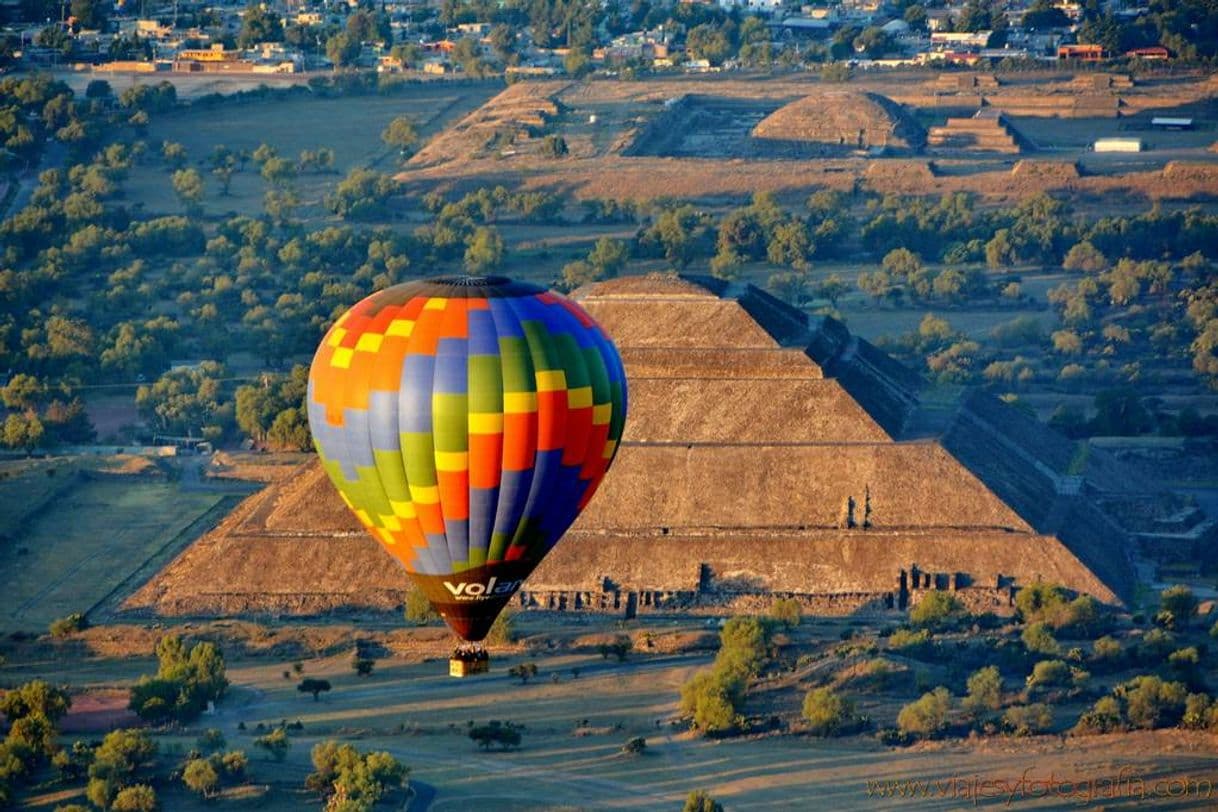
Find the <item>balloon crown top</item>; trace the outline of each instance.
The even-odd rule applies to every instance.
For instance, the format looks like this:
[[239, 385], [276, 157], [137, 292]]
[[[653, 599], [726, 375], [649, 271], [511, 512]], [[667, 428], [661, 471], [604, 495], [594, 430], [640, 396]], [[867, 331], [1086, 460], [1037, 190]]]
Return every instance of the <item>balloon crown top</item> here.
[[373, 314], [383, 306], [400, 304], [415, 297], [471, 298], [510, 298], [535, 295], [545, 292], [545, 288], [501, 276], [446, 275], [408, 281], [382, 290], [369, 296]]
[[454, 285], [464, 287], [483, 287], [504, 285], [513, 282], [509, 278], [501, 276], [452, 275], [435, 277], [426, 280], [434, 283]]

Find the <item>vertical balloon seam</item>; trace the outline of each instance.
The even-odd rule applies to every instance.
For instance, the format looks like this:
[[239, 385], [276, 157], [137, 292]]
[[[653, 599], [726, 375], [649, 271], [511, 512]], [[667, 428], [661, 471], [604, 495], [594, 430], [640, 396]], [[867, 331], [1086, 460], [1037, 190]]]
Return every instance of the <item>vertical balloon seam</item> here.
[[[552, 304], [546, 304], [558, 327], [565, 328], [562, 332], [552, 334], [555, 338], [567, 380], [567, 436], [563, 448], [563, 459], [569, 458], [568, 451], [573, 451], [572, 417], [577, 408], [572, 405], [574, 399], [583, 395], [574, 395], [573, 382], [584, 382], [588, 390], [589, 409], [593, 408], [591, 374], [579, 343], [579, 337], [586, 328], [558, 301]], [[588, 414], [588, 427], [583, 436], [583, 448], [579, 449], [574, 462], [568, 465], [560, 461], [560, 490], [546, 511], [551, 520], [545, 524], [549, 534], [545, 539], [543, 553], [550, 551], [576, 518], [575, 508], [583, 496], [580, 475], [592, 439], [591, 424], [592, 415]], [[564, 353], [562, 349], [563, 333], [574, 347], [573, 352]]]
[[[375, 416], [392, 443], [389, 449], [377, 449], [374, 442], [374, 458], [388, 509], [382, 521], [394, 547], [392, 552], [408, 572], [423, 569], [426, 563], [421, 560], [420, 550], [415, 542], [424, 539], [412, 510], [408, 476], [402, 458], [402, 439], [400, 429], [400, 387], [383, 391], [385, 396], [377, 399], [390, 413]], [[399, 380], [406, 356], [406, 339], [387, 335], [391, 324], [402, 317], [402, 308], [398, 307], [391, 322], [384, 327], [387, 341], [392, 340], [391, 346], [401, 346], [401, 353], [376, 354], [368, 374], [371, 381]], [[369, 409], [373, 408], [373, 398], [378, 390], [372, 389], [369, 398]], [[374, 424], [370, 419], [369, 428], [371, 434]], [[391, 485], [396, 489], [394, 493], [389, 492]]]
[[[502, 492], [503, 471], [502, 466], [504, 421], [502, 367], [502, 354], [490, 298], [484, 300], [485, 308], [478, 311], [482, 315], [476, 323], [471, 313], [469, 322], [470, 342], [469, 368], [467, 373], [469, 384], [468, 437], [467, 444], [470, 449], [469, 501], [470, 505], [470, 565], [475, 566], [488, 564], [495, 518]], [[499, 450], [498, 457], [490, 471], [480, 471], [475, 479], [475, 466], [491, 462], [480, 457], [475, 461], [474, 447], [476, 434], [473, 427], [476, 421], [489, 421], [489, 428], [499, 430], [479, 432], [498, 438]], [[483, 381], [475, 365], [474, 343], [476, 330], [486, 334], [478, 336], [479, 348], [489, 351], [478, 356], [487, 359], [481, 362], [482, 373], [489, 375], [493, 368], [498, 385], [488, 380], [489, 389], [484, 393], [474, 391]], [[497, 408], [494, 412], [482, 410], [481, 405], [475, 412], [475, 402], [497, 402]], [[475, 482], [484, 482], [486, 487], [476, 488]], [[483, 499], [478, 490], [488, 491]], [[475, 528], [475, 513], [479, 519]], [[479, 510], [475, 512], [475, 504], [479, 504]]]
[[[508, 349], [519, 334], [519, 342], [523, 344], [525, 339], [519, 316], [510, 303], [512, 297], [505, 296], [495, 299], [491, 304], [491, 312], [498, 337], [500, 352], [500, 372], [504, 390], [504, 431], [500, 465], [500, 490], [487, 561], [497, 563], [504, 560], [511, 540], [519, 530], [524, 520], [524, 507], [536, 464], [536, 452], [537, 418], [536, 409], [521, 411], [515, 403], [509, 411], [508, 397], [517, 394], [517, 400], [536, 399], [536, 371], [529, 351], [509, 353]], [[521, 442], [531, 457], [524, 468], [509, 468], [509, 455], [519, 455]], [[514, 378], [533, 381], [529, 391], [508, 391], [509, 381]], [[521, 426], [518, 415], [526, 415], [527, 425]], [[513, 490], [509, 494], [505, 487], [510, 480]], [[525, 432], [523, 437], [517, 435], [521, 428]], [[535, 439], [532, 443], [527, 443], [530, 435]]]
[[[566, 429], [565, 397], [561, 418], [553, 403], [553, 396], [545, 394], [558, 390], [552, 388], [543, 390], [541, 385], [553, 386], [558, 382], [553, 373], [562, 369], [561, 361], [555, 358], [554, 348], [548, 343], [549, 331], [537, 308], [543, 306], [536, 296], [507, 299], [508, 305], [515, 311], [534, 365], [534, 375], [537, 404], [535, 419], [537, 426], [536, 458], [531, 486], [523, 510], [521, 524], [508, 546], [507, 560], [533, 557], [537, 543], [541, 517], [538, 503], [543, 495], [553, 490], [561, 469], [561, 461], [555, 463], [555, 449], [542, 449], [542, 431], [549, 433], [560, 457]], [[528, 327], [529, 321], [535, 325], [532, 331]], [[543, 380], [543, 372], [549, 374]], [[563, 386], [565, 392], [565, 371]]]
[[[468, 335], [469, 297], [445, 297], [436, 337], [435, 366], [432, 382], [432, 423], [433, 457], [440, 514], [453, 573], [469, 569], [468, 520], [468, 366], [469, 358]], [[465, 486], [459, 485], [462, 477], [466, 480]]]
[[434, 466], [433, 414], [431, 401], [435, 366], [435, 352], [434, 345], [429, 353], [426, 346], [434, 337], [437, 307], [430, 304], [438, 299], [424, 297], [425, 302], [419, 313], [409, 339], [405, 356], [407, 365], [412, 360], [416, 369], [403, 368], [403, 379], [407, 374], [418, 375], [412, 386], [403, 388], [402, 392], [411, 398], [410, 403], [422, 410], [419, 414], [408, 413], [408, 417], [418, 421], [406, 438], [410, 446], [403, 449], [409, 478], [418, 482], [411, 485], [411, 494], [419, 527], [433, 563], [439, 571], [434, 574], [452, 573], [452, 563], [441, 517], [439, 525], [439, 540], [436, 532], [429, 532], [428, 519], [434, 519], [438, 511], [438, 488]]

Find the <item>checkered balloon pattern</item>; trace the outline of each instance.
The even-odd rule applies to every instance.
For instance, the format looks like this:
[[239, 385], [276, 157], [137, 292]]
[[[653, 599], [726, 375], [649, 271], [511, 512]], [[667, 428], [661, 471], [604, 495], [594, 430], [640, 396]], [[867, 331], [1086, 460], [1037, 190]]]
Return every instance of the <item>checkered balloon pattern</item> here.
[[562, 536], [597, 489], [616, 452], [625, 421], [626, 383], [621, 360], [609, 338], [581, 307], [557, 293], [498, 277], [452, 277], [402, 284], [371, 295], [342, 315], [321, 341], [310, 370], [307, 401], [311, 432], [326, 472], [358, 519], [410, 573], [447, 576], [508, 561], [530, 570]]

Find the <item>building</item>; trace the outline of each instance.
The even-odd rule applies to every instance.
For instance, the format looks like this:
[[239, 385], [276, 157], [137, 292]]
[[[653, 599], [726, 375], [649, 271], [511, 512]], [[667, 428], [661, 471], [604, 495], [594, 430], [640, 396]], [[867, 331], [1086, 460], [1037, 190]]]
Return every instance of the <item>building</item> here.
[[1070, 45], [1059, 45], [1057, 52], [1057, 60], [1073, 60], [1083, 62], [1099, 62], [1107, 60], [1108, 55], [1102, 45], [1090, 44], [1072, 44]]
[[948, 32], [936, 31], [931, 34], [931, 46], [937, 49], [954, 51], [959, 50], [978, 49], [987, 48], [993, 31], [963, 32]]
[[[1136, 583], [1129, 535], [1100, 505], [1158, 490], [1098, 447], [1080, 455], [1074, 443], [987, 394], [975, 393], [953, 405], [921, 403], [922, 380], [834, 320], [809, 317], [753, 287], [706, 278], [657, 275], [626, 277], [588, 286], [574, 295], [618, 343], [630, 384], [630, 411], [618, 458], [597, 494], [567, 535], [529, 578], [518, 602], [525, 607], [605, 612], [719, 611], [755, 608], [777, 595], [793, 597], [811, 611], [839, 612], [906, 607], [932, 589], [950, 590], [974, 610], [1010, 611], [1014, 589], [1044, 579], [1117, 605], [1132, 599]], [[251, 497], [125, 603], [128, 608], [194, 615], [258, 612], [315, 613], [340, 608], [395, 608], [408, 582], [345, 507], [318, 464]]]
[[1137, 138], [1120, 138], [1115, 137], [1097, 139], [1093, 145], [1093, 151], [1097, 153], [1134, 153], [1143, 151], [1144, 145], [1141, 139]]

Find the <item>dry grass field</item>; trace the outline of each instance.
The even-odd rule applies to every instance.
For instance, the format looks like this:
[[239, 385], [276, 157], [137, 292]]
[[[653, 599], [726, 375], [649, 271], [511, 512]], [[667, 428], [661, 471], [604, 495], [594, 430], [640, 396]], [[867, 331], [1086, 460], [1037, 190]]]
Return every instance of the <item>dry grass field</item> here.
[[[676, 809], [691, 789], [706, 789], [729, 809], [958, 809], [974, 806], [970, 788], [982, 780], [1010, 782], [1012, 790], [976, 803], [987, 808], [1209, 809], [1216, 798], [1202, 782], [1218, 782], [1214, 736], [1174, 731], [1065, 739], [1056, 735], [1018, 739], [986, 737], [891, 748], [867, 734], [825, 741], [796, 734], [762, 734], [722, 740], [698, 738], [675, 723], [679, 685], [712, 660], [699, 622], [651, 619], [623, 627], [639, 642], [648, 631], [656, 641], [655, 654], [639, 649], [624, 662], [601, 659], [591, 642], [623, 629], [612, 620], [528, 615], [521, 621], [525, 642], [494, 652], [491, 675], [460, 681], [448, 678], [443, 657], [448, 637], [439, 629], [378, 631], [375, 624], [264, 628], [227, 622], [180, 627], [186, 633], [220, 640], [228, 656], [232, 688], [215, 715], [157, 737], [166, 769], [184, 756], [205, 727], [220, 728], [229, 746], [251, 753], [251, 784], [228, 791], [219, 808], [293, 810], [317, 804], [302, 788], [313, 744], [329, 737], [351, 742], [362, 750], [387, 750], [409, 767], [417, 801], [412, 810], [547, 810]], [[77, 640], [15, 652], [5, 678], [67, 679], [90, 694], [64, 723], [115, 704], [115, 686], [155, 667], [147, 657], [124, 656], [114, 639], [126, 637], [131, 651], [151, 648], [157, 631], [115, 627], [91, 630]], [[478, 750], [467, 736], [468, 725], [495, 719], [524, 724], [522, 747], [507, 752]], [[1085, 800], [1086, 781], [1114, 780], [1123, 774], [1128, 791], [1152, 793], [1165, 778], [1193, 787], [1176, 799], [1141, 797]], [[300, 723], [284, 763], [273, 762], [251, 744], [260, 729], [283, 722]], [[344, 648], [353, 638], [383, 643], [384, 649], [371, 677], [354, 676]], [[796, 638], [800, 646], [834, 641], [850, 620], [805, 621]], [[317, 702], [295, 690], [292, 661], [300, 660], [304, 676], [328, 679], [334, 687]], [[159, 789], [165, 809], [200, 810], [216, 807], [167, 784]], [[31, 796], [22, 808], [49, 810], [72, 794], [59, 789]], [[866, 705], [878, 723], [890, 724], [901, 699]], [[507, 675], [507, 668], [526, 661], [538, 665], [538, 676], [525, 685]], [[786, 719], [797, 713], [798, 678], [774, 711]], [[623, 755], [622, 744], [635, 735], [647, 738], [644, 755]], [[1055, 791], [1017, 786], [1021, 779], [1059, 782]], [[680, 637], [679, 653], [670, 652], [662, 641]], [[912, 797], [880, 797], [895, 791]]]
[[295, 160], [302, 151], [328, 147], [336, 153], [333, 173], [301, 175], [296, 182], [299, 197], [306, 206], [319, 206], [322, 196], [353, 168], [370, 165], [382, 171], [391, 171], [397, 166], [397, 154], [382, 143], [379, 135], [391, 120], [399, 116], [410, 117], [425, 140], [485, 102], [498, 89], [490, 83], [456, 85], [441, 83], [415, 85], [388, 96], [365, 96], [349, 98], [321, 98], [255, 99], [245, 103], [185, 110], [157, 117], [144, 136], [152, 153], [144, 164], [134, 168], [125, 187], [128, 200], [148, 212], [181, 213], [181, 207], [173, 193], [168, 170], [159, 159], [159, 146], [166, 141], [184, 144], [191, 166], [197, 166], [209, 188], [204, 210], [214, 214], [230, 211], [248, 214], [261, 212], [263, 194], [267, 185], [252, 162], [241, 172], [234, 173], [229, 196], [220, 198], [218, 184], [210, 175], [206, 160], [216, 145], [252, 152], [264, 143], [274, 147], [281, 157]]
[[[71, 464], [41, 462], [28, 464], [23, 476], [6, 480], [3, 516], [7, 527], [0, 577], [5, 585], [5, 597], [0, 615], [0, 630], [44, 631], [53, 619], [90, 609], [159, 552], [171, 545], [179, 547], [189, 541], [183, 532], [221, 501], [222, 493], [184, 493], [178, 485], [161, 480], [99, 475], [78, 475]], [[54, 478], [44, 472], [59, 466]], [[13, 492], [13, 488], [21, 491], [20, 499]], [[17, 505], [29, 507], [19, 512]]]

